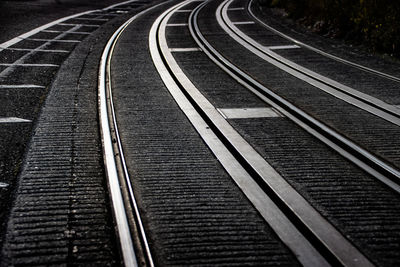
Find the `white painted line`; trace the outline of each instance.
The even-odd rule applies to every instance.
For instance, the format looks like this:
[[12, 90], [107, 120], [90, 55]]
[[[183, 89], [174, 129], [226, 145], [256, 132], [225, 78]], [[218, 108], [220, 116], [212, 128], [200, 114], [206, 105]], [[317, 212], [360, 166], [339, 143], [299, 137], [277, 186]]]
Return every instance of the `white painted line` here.
[[5, 48], [7, 48], [21, 41], [21, 39], [25, 39], [41, 31], [58, 24], [59, 26], [63, 22], [69, 19], [88, 14], [99, 10], [90, 10], [92, 11], [88, 11], [69, 16], [59, 19], [32, 30], [8, 41], [1, 44], [0, 45], [0, 51], [1, 51]]
[[57, 25], [64, 26], [79, 26], [84, 27], [82, 26], [91, 27], [100, 27], [100, 25], [86, 24], [81, 24], [65, 23], [60, 23]]
[[[59, 25], [63, 22], [73, 18], [77, 18], [77, 17], [96, 12], [101, 12], [101, 10], [88, 10], [90, 11], [87, 11], [76, 14], [59, 19], [51, 22], [39, 27], [34, 29], [8, 41], [0, 44], [0, 51], [1, 51], [5, 48], [7, 48], [21, 41], [21, 39], [27, 38], [41, 31], [51, 27], [55, 25]], [[115, 7], [133, 2], [138, 1], [136, 0], [131, 0], [112, 5], [108, 7], [101, 9], [104, 11], [106, 11]]]
[[6, 48], [0, 47], [0, 51], [3, 50], [11, 50], [20, 51], [41, 52], [58, 53], [68, 53], [71, 51], [63, 50], [58, 50], [36, 49], [19, 48]]
[[102, 10], [106, 11], [107, 10], [112, 9], [119, 6], [127, 4], [138, 1], [136, 0], [131, 0], [127, 1], [116, 4], [110, 6], [102, 9]]
[[0, 85], [0, 89], [12, 89], [29, 88], [37, 88], [42, 89], [46, 87], [44, 86], [28, 84], [22, 84], [20, 85]]
[[79, 18], [73, 18], [76, 20], [82, 20], [97, 21], [108, 21], [109, 19], [92, 18], [81, 18], [77, 17]]
[[280, 46], [268, 46], [264, 48], [272, 50], [289, 49], [294, 49], [301, 48], [300, 46], [296, 45], [284, 45]]
[[238, 21], [240, 22], [233, 22], [234, 25], [242, 25], [255, 24], [255, 22], [253, 21], [240, 21], [242, 22]]
[[9, 184], [2, 182], [0, 182], [0, 188], [5, 188], [9, 186]]
[[[47, 30], [44, 30], [40, 32], [51, 33], [64, 33], [65, 31]], [[81, 34], [88, 35], [92, 33], [88, 32], [78, 32], [74, 31], [76, 32], [67, 32], [70, 33], [77, 34]]]
[[192, 10], [177, 10], [174, 12], [179, 13], [183, 13], [192, 12]]
[[228, 8], [228, 11], [236, 11], [243, 10], [246, 8], [242, 7], [238, 7], [236, 8]]
[[186, 23], [177, 23], [175, 24], [168, 24], [165, 26], [172, 27], [187, 26], [189, 25]]
[[15, 117], [7, 117], [3, 118], [0, 118], [0, 123], [22, 123], [33, 122], [30, 120], [28, 120]]
[[[1, 70], [0, 77], [0, 78], [4, 78], [6, 77], [14, 70], [17, 65], [15, 64], [25, 64], [25, 61], [31, 56], [39, 50], [45, 49], [50, 43], [51, 42], [45, 42], [39, 46], [28, 53], [21, 57], [12, 64], [14, 65], [11, 65], [2, 71]], [[54, 38], [54, 40], [58, 40], [64, 37], [70, 32], [76, 31], [76, 30], [80, 28], [80, 26], [75, 26], [70, 29], [60, 34]], [[18, 37], [16, 38], [20, 38], [22, 37]]]
[[63, 42], [78, 43], [82, 41], [76, 40], [68, 40], [52, 39], [46, 39], [30, 38], [25, 38], [24, 40], [36, 41], [45, 42]]
[[268, 118], [279, 117], [284, 117], [274, 109], [269, 107], [267, 108], [238, 108], [226, 109], [220, 108], [222, 109], [217, 109], [225, 119], [238, 119], [257, 118]]
[[26, 67], [59, 67], [59, 65], [51, 64], [26, 64], [24, 63], [20, 64], [16, 63], [8, 64], [0, 63], [0, 66], [15, 67], [13, 66]]
[[85, 35], [89, 35], [92, 33], [90, 32], [79, 32], [71, 31], [73, 32], [69, 32], [69, 34], [78, 34]]
[[43, 30], [40, 32], [51, 33], [61, 33], [64, 31], [50, 30]]
[[193, 48], [170, 48], [168, 49], [172, 52], [189, 52], [202, 51], [201, 48], [197, 47]]

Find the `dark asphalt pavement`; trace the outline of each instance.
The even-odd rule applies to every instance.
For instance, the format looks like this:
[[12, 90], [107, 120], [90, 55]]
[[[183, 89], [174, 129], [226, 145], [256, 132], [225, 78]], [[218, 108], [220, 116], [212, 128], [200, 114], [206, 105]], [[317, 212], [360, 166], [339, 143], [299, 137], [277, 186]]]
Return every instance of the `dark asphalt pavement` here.
[[5, 42], [21, 34], [60, 18], [89, 10], [103, 8], [119, 2], [124, 2], [121, 0], [32, 0], [28, 1], [18, 0], [12, 1], [0, 1], [0, 43]]
[[[60, 234], [66, 237], [67, 251], [59, 245], [44, 244], [45, 248], [53, 247], [58, 254], [57, 263], [74, 260], [69, 255], [67, 261], [63, 255], [73, 250], [72, 239], [77, 238], [84, 242], [83, 232], [88, 233], [92, 239], [97, 237], [104, 248], [98, 256], [92, 256], [101, 262], [111, 264], [118, 258], [114, 253], [110, 220], [101, 164], [102, 163], [96, 124], [89, 126], [74, 127], [74, 121], [58, 121], [67, 124], [66, 129], [44, 126], [47, 132], [46, 136], [55, 136], [57, 144], [44, 143], [37, 151], [48, 168], [66, 170], [58, 160], [65, 159], [67, 165], [82, 153], [79, 149], [92, 152], [88, 162], [81, 162], [77, 159], [76, 164], [91, 165], [83, 167], [76, 166], [69, 170], [66, 177], [89, 176], [89, 185], [80, 183], [73, 189], [73, 183], [68, 178], [65, 182], [70, 184], [69, 190], [62, 186], [59, 180], [53, 184], [54, 188], [49, 188], [49, 181], [42, 172], [32, 173], [27, 166], [23, 167], [23, 158], [29, 154], [26, 149], [35, 145], [29, 143], [33, 132], [41, 132], [37, 117], [42, 116], [42, 120], [57, 118], [52, 115], [53, 110], [47, 112], [41, 111], [56, 74], [65, 82], [79, 83], [80, 93], [85, 95], [78, 97], [80, 101], [89, 101], [84, 107], [91, 109], [83, 114], [94, 118], [84, 120], [96, 123], [96, 105], [97, 67], [103, 46], [112, 33], [127, 19], [127, 15], [119, 16], [102, 26], [100, 31], [95, 31], [97, 27], [81, 27], [81, 31], [93, 32], [90, 36], [69, 34], [62, 37], [66, 42], [39, 43], [34, 41], [24, 40], [13, 46], [19, 49], [35, 48], [42, 44], [44, 49], [62, 50], [64, 53], [32, 52], [25, 50], [0, 50], [0, 77], [1, 90], [0, 103], [0, 118], [15, 117], [27, 119], [33, 122], [21, 123], [2, 123], [0, 129], [0, 249], [6, 237], [7, 222], [13, 221], [11, 228], [14, 233], [19, 233], [19, 226], [24, 229], [25, 240], [8, 238], [7, 249], [15, 248], [17, 252], [23, 247], [29, 247], [30, 240], [39, 238], [35, 229], [40, 228], [35, 222], [42, 221], [47, 217], [38, 218], [37, 207], [41, 205], [57, 220], [48, 222], [54, 225], [65, 224], [65, 231], [76, 227], [76, 235]], [[3, 43], [24, 33], [55, 20], [74, 14], [106, 7], [123, 1], [106, 0], [92, 1], [42, 0], [44, 1], [0, 1], [0, 43]], [[81, 214], [71, 216], [74, 205], [67, 207], [58, 204], [60, 209], [51, 208], [51, 201], [58, 202], [62, 199], [70, 199], [70, 203], [85, 203], [86, 207], [97, 210], [90, 220]], [[59, 70], [58, 67], [29, 67], [25, 66], [9, 67], [3, 64], [11, 64], [23, 56], [26, 58], [20, 63], [33, 64], [48, 64], [63, 65], [64, 60], [70, 56], [81, 60], [69, 62], [69, 66]], [[87, 140], [87, 132], [81, 134], [74, 128], [94, 130], [92, 142], [86, 145], [81, 144], [71, 152], [71, 145], [78, 139], [77, 135]], [[58, 94], [55, 98], [59, 103], [54, 102], [64, 113], [61, 117], [66, 118], [72, 114], [62, 105], [69, 92], [65, 92], [65, 98]], [[10, 208], [18, 209], [19, 202], [22, 206], [21, 220], [9, 218]], [[43, 191], [61, 190], [60, 194], [49, 194], [50, 199], [42, 199], [42, 203], [34, 197], [41, 198]], [[64, 144], [65, 152], [62, 157], [49, 158], [43, 155], [57, 150], [59, 154]], [[84, 226], [97, 222], [99, 225], [97, 233], [91, 234]], [[40, 33], [33, 38], [53, 39], [58, 33]], [[39, 175], [36, 181], [44, 186], [35, 193], [35, 187], [30, 181], [34, 175]], [[12, 254], [8, 249], [0, 258], [0, 266], [7, 266], [10, 262], [5, 262], [5, 255], [10, 258]], [[24, 85], [34, 84], [41, 87], [8, 88], [4, 85]], [[28, 178], [28, 187], [23, 186], [21, 172], [24, 168]], [[69, 43], [67, 39], [84, 40], [81, 44]], [[85, 82], [72, 80], [78, 73]], [[82, 250], [86, 257], [75, 254], [80, 258], [89, 257], [88, 251]], [[56, 25], [51, 30], [68, 30]], [[76, 191], [76, 199], [72, 200], [71, 191]], [[28, 234], [26, 226], [30, 227], [34, 233]], [[74, 52], [75, 47], [81, 47], [78, 53]], [[33, 162], [37, 163], [38, 158], [34, 154]], [[36, 254], [35, 249], [30, 249], [30, 253]], [[33, 220], [26, 224], [26, 218]], [[84, 65], [89, 72], [85, 74]], [[100, 195], [88, 193], [95, 191]], [[70, 214], [67, 218], [62, 214]], [[72, 84], [67, 87], [72, 90]], [[84, 220], [79, 224], [79, 218]], [[90, 100], [84, 98], [91, 96]], [[79, 200], [79, 195], [84, 197]], [[94, 245], [88, 250], [93, 250]], [[37, 170], [37, 166], [32, 170]]]

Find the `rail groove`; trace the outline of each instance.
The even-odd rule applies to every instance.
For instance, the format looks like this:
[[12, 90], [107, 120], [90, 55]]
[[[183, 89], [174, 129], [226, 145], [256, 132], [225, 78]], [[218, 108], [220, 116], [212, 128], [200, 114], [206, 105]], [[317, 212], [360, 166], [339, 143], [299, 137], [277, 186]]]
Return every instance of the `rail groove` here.
[[[137, 14], [124, 23], [112, 36], [109, 40], [103, 52], [100, 64], [99, 75], [99, 109], [102, 141], [105, 167], [109, 186], [112, 203], [124, 264], [126, 266], [138, 266], [144, 264], [147, 266], [154, 266], [154, 264], [144, 228], [136, 201], [125, 160], [121, 141], [118, 129], [117, 119], [115, 113], [112, 94], [111, 60], [116, 43], [123, 32], [129, 25], [139, 17], [152, 10], [166, 3], [164, 2], [153, 6]], [[133, 210], [134, 222], [139, 237], [136, 237], [140, 243], [134, 245], [133, 236], [127, 214], [127, 205]], [[124, 198], [123, 193], [119, 187], [125, 185], [128, 187], [124, 189], [127, 190], [129, 203], [124, 203]], [[135, 254], [135, 245], [137, 250], [141, 251], [140, 255]]]
[[278, 95], [254, 79], [249, 75], [231, 63], [212, 46], [201, 33], [196, 22], [198, 11], [192, 17], [190, 24], [190, 30], [194, 39], [199, 46], [206, 54], [209, 58], [238, 82], [258, 96], [264, 101], [269, 104], [311, 134], [332, 148], [340, 154], [355, 164], [368, 173], [372, 175], [398, 193], [400, 193], [400, 172], [395, 168], [334, 130], [295, 106], [291, 103]]
[[240, 30], [229, 18], [227, 12], [228, 9], [233, 0], [225, 0], [218, 8], [216, 12], [216, 16], [219, 24], [230, 36], [247, 49], [261, 58], [288, 73], [336, 97], [383, 119], [400, 127], [400, 111], [395, 107], [385, 102], [370, 95], [361, 92], [308, 69], [289, 60], [277, 54], [270, 49], [266, 48]]
[[[176, 62], [167, 45], [165, 34], [165, 28], [169, 19], [174, 12], [185, 5], [194, 1], [188, 0], [169, 9], [160, 16], [153, 25], [150, 33], [149, 44], [152, 58], [161, 77], [171, 94], [191, 122], [226, 170], [286, 245], [293, 251], [303, 265], [312, 266], [318, 265], [373, 266], [373, 264], [315, 210], [236, 132], [217, 110], [199, 91], [185, 75]], [[207, 48], [198, 40], [197, 33], [196, 19], [199, 11], [207, 2], [201, 4], [192, 12], [189, 19], [189, 28], [196, 42], [204, 52], [209, 53]], [[271, 218], [270, 213], [279, 214], [279, 217]], [[240, 83], [247, 83], [241, 79]]]

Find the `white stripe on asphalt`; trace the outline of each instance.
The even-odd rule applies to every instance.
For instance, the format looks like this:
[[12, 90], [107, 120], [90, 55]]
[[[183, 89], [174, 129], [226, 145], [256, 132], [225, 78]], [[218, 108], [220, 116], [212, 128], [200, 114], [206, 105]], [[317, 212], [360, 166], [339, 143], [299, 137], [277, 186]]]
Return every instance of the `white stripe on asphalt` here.
[[23, 118], [11, 117], [7, 117], [1, 118], [0, 116], [0, 123], [21, 123], [32, 122], [31, 120], [21, 119]]
[[28, 88], [37, 88], [42, 89], [46, 87], [44, 86], [29, 84], [22, 84], [20, 85], [0, 85], [0, 89], [11, 89]]
[[272, 50], [288, 49], [296, 49], [301, 47], [297, 45], [283, 45], [281, 46], [268, 46], [265, 48]]
[[274, 109], [269, 107], [267, 108], [242, 108], [222, 109], [217, 109], [225, 119], [236, 119], [255, 118], [268, 118], [279, 117], [284, 117]]
[[202, 51], [201, 48], [197, 47], [193, 47], [195, 48], [170, 48], [168, 49], [172, 52], [187, 52]]

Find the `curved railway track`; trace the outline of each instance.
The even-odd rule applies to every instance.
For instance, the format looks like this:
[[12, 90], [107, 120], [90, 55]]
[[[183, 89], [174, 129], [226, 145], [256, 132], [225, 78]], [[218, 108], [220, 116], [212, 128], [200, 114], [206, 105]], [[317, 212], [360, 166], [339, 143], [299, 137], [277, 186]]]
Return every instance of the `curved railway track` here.
[[[270, 96], [265, 101], [272, 105], [282, 113], [294, 120], [302, 127], [330, 146], [344, 156], [398, 192], [400, 192], [399, 181], [400, 183], [400, 174], [399, 170], [386, 161], [375, 155], [325, 124], [309, 115], [305, 112], [272, 91], [230, 62], [210, 45], [201, 33], [193, 20], [192, 25], [192, 33], [198, 44], [214, 62], [230, 72], [231, 76], [238, 80], [243, 80], [246, 87], [251, 87], [251, 91]], [[283, 65], [289, 66], [294, 71], [302, 71], [316, 79], [324, 80], [323, 82], [334, 88], [338, 83], [306, 69], [281, 57], [270, 50], [265, 48], [238, 29], [229, 19], [227, 15], [227, 10], [231, 1], [224, 1], [218, 8], [216, 12], [217, 19], [222, 27], [231, 37], [249, 50], [270, 63], [289, 72], [300, 79], [304, 78], [286, 69]], [[381, 117], [396, 125], [399, 125], [399, 109], [380, 100], [374, 99], [371, 106], [376, 107], [387, 114], [393, 114]], [[348, 94], [352, 94], [355, 90], [347, 87], [342, 90]], [[366, 106], [365, 110], [372, 112], [375, 116], [380, 116], [380, 111], [374, 112]], [[374, 97], [366, 95], [362, 99], [366, 102]], [[348, 102], [364, 109], [365, 108], [356, 104], [357, 100]], [[321, 85], [310, 83], [324, 90]], [[349, 100], [346, 97], [340, 98], [345, 101]], [[269, 58], [273, 58], [273, 63]]]
[[[323, 216], [277, 172], [229, 122], [219, 109], [210, 102], [185, 73], [175, 58], [173, 53], [177, 51], [195, 51], [204, 52], [207, 57], [238, 83], [274, 109], [364, 171], [377, 179], [396, 193], [400, 193], [400, 172], [396, 167], [366, 149], [274, 92], [233, 63], [213, 47], [203, 34], [197, 22], [199, 14], [209, 2], [187, 0], [170, 8], [157, 18], [150, 30], [149, 39], [150, 52], [155, 66], [166, 87], [190, 122], [224, 168], [266, 221], [304, 266], [327, 266], [331, 265], [352, 266], [374, 266], [370, 259], [341, 232]], [[149, 11], [147, 10], [132, 18], [120, 27], [109, 41], [103, 54], [99, 76], [99, 104], [104, 154], [107, 173], [125, 266], [137, 266], [139, 261], [153, 267], [151, 248], [147, 241], [145, 227], [141, 221], [138, 205], [136, 203], [128, 168], [124, 158], [123, 142], [120, 137], [113, 102], [111, 60], [116, 43], [123, 32], [135, 19]], [[256, 42], [236, 27], [228, 17], [229, 7], [233, 0], [226, 0], [216, 9], [216, 16], [220, 25], [233, 39], [266, 61], [345, 101], [384, 119], [390, 123], [400, 126], [399, 112], [397, 108], [382, 101], [313, 72], [287, 60]], [[191, 36], [199, 48], [170, 48], [167, 39], [167, 27], [172, 26], [186, 26], [185, 23], [168, 23], [174, 14], [191, 12], [187, 24]], [[296, 44], [310, 49], [323, 55], [359, 69], [389, 79], [394, 82], [399, 82], [398, 78], [336, 57], [293, 39], [285, 35], [280, 34]], [[194, 10], [186, 10], [186, 5], [199, 3]], [[130, 220], [126, 213], [133, 213], [135, 218]]]

